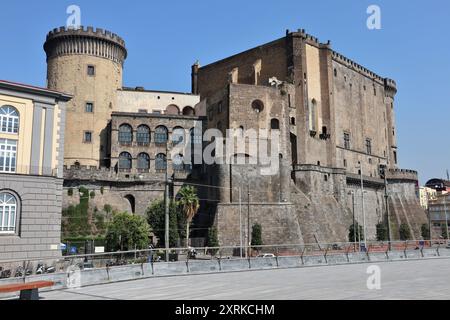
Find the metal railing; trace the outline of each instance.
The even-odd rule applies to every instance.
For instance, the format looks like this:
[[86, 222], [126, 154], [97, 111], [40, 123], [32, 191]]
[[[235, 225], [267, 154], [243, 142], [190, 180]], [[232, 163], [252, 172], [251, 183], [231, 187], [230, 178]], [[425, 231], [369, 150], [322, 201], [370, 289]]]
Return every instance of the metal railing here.
[[[436, 251], [436, 255], [440, 256], [439, 250], [448, 246], [441, 240], [426, 241], [409, 241], [381, 242], [368, 241], [364, 244], [354, 243], [312, 244], [302, 244], [266, 245], [247, 247], [238, 247], [234, 246], [226, 247], [180, 248], [169, 249], [169, 263], [189, 263], [194, 261], [217, 260], [248, 260], [250, 265], [252, 260], [268, 258], [276, 259], [277, 265], [280, 258], [287, 257], [298, 257], [302, 261], [308, 257], [317, 257], [323, 259], [326, 263], [334, 256], [340, 255], [350, 261], [349, 256], [356, 254], [369, 255], [379, 253], [385, 254], [387, 256], [393, 252], [406, 253], [410, 251], [418, 251], [424, 257], [423, 250], [431, 249]], [[154, 249], [79, 255], [74, 255], [59, 257], [50, 257], [35, 259], [10, 260], [0, 261], [0, 279], [11, 278], [24, 278], [35, 275], [66, 272], [71, 268], [75, 267], [80, 270], [108, 268], [131, 265], [156, 264], [165, 262], [165, 249], [161, 248]]]

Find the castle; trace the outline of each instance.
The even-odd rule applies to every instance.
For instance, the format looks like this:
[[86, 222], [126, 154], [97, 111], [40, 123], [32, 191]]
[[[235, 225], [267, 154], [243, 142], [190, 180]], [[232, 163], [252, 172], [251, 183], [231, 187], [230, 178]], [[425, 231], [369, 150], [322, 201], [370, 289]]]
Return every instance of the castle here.
[[[64, 205], [74, 204], [78, 199], [68, 196], [68, 189], [82, 185], [94, 190], [102, 190], [101, 196], [95, 198], [96, 205], [112, 204], [116, 209], [143, 215], [152, 200], [163, 198], [166, 168], [172, 178], [171, 193], [172, 198], [183, 184], [197, 185], [202, 207], [195, 221], [197, 237], [204, 237], [207, 229], [213, 225], [218, 226], [220, 245], [239, 245], [242, 238], [249, 241], [248, 224], [262, 224], [264, 244], [332, 243], [348, 241], [349, 228], [355, 218], [366, 230], [367, 239], [376, 240], [376, 224], [386, 222], [388, 205], [392, 239], [399, 239], [399, 225], [408, 224], [414, 238], [420, 238], [420, 226], [428, 221], [416, 195], [418, 172], [398, 169], [394, 103], [397, 90], [395, 81], [378, 75], [333, 50], [330, 43], [322, 43], [303, 30], [289, 31], [282, 38], [202, 67], [197, 63], [192, 66], [192, 93], [166, 92], [124, 87], [122, 83], [123, 64], [128, 54], [124, 40], [110, 32], [90, 27], [75, 30], [62, 27], [49, 32], [44, 46], [48, 65], [48, 88], [72, 94], [73, 98], [67, 105], [64, 169]], [[261, 175], [261, 163], [249, 161], [229, 163], [225, 161], [209, 164], [186, 161], [183, 152], [173, 154], [172, 150], [179, 144], [187, 142], [194, 152], [188, 157], [200, 156], [205, 146], [203, 135], [206, 129], [217, 129], [225, 134], [226, 129], [247, 130], [276, 130], [280, 137], [277, 160], [279, 169], [275, 175]], [[232, 154], [232, 159], [241, 155], [251, 158], [248, 152]], [[245, 143], [248, 148], [254, 142], [247, 138]]]

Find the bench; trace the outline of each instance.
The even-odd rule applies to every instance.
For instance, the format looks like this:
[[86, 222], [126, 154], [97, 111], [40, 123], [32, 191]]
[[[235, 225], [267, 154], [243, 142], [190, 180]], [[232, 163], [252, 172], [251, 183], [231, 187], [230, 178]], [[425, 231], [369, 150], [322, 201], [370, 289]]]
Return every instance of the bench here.
[[38, 290], [41, 288], [51, 287], [54, 286], [54, 282], [48, 281], [39, 281], [33, 282], [16, 284], [0, 285], [0, 293], [7, 293], [20, 292], [20, 300], [39, 300], [39, 295]]

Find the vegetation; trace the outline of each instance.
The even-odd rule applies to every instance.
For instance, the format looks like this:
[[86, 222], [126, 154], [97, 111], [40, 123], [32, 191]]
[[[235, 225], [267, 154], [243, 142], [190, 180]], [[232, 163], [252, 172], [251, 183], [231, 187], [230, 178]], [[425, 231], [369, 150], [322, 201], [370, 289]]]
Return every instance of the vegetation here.
[[69, 188], [68, 191], [68, 196], [72, 197], [73, 195], [73, 188]]
[[186, 226], [186, 247], [189, 247], [189, 238], [190, 234], [189, 229], [193, 219], [197, 213], [200, 207], [200, 203], [199, 199], [197, 195], [197, 191], [194, 187], [190, 186], [185, 186], [180, 189], [179, 195], [179, 199], [177, 203], [184, 213]]
[[[208, 230], [207, 246], [209, 247], [216, 248], [220, 246], [218, 238], [218, 232], [216, 227], [213, 227]], [[211, 255], [215, 255], [217, 253], [218, 249], [210, 249], [209, 251]]]
[[257, 250], [259, 249], [258, 246], [262, 246], [263, 245], [262, 238], [262, 228], [260, 224], [254, 224], [252, 228], [252, 235], [251, 244], [254, 249]]
[[386, 241], [388, 240], [388, 236], [387, 227], [385, 223], [381, 222], [376, 225], [377, 241]]
[[79, 205], [72, 205], [67, 208], [62, 210], [62, 238], [105, 237], [107, 222], [111, 220], [113, 210], [110, 205], [105, 205], [103, 211], [100, 211], [97, 207], [93, 208], [89, 204], [90, 198], [95, 197], [95, 191], [93, 196], [92, 192], [81, 186], [79, 189], [80, 197]]
[[421, 235], [423, 239], [430, 239], [430, 232], [429, 225], [427, 224], [422, 224], [421, 229]]
[[449, 239], [448, 230], [448, 229], [445, 224], [443, 226], [442, 224], [441, 230], [441, 234], [444, 239]]
[[353, 230], [355, 229], [353, 223], [349, 228], [349, 241], [353, 243], [355, 243], [359, 241], [360, 240], [364, 240], [364, 234], [362, 226], [360, 226], [357, 222], [355, 223], [356, 229], [357, 230]]
[[100, 191], [100, 192], [103, 196], [104, 192], [104, 188], [105, 187], [101, 186]]
[[399, 231], [400, 236], [400, 240], [404, 241], [412, 239], [411, 238], [411, 232], [409, 227], [408, 224], [404, 223], [403, 222], [400, 226]]
[[107, 250], [111, 252], [120, 250], [121, 251], [127, 251], [136, 249], [140, 250], [148, 248], [149, 240], [150, 228], [145, 218], [124, 212], [125, 213], [116, 213], [113, 218], [112, 222], [108, 224], [108, 227], [106, 237], [106, 244]]
[[90, 198], [93, 199], [94, 199], [96, 195], [95, 191], [91, 191], [90, 194]]
[[[158, 247], [165, 247], [165, 204], [163, 200], [158, 200], [153, 202], [147, 210], [146, 214], [148, 223], [151, 228], [153, 233], [159, 238]], [[172, 201], [169, 205], [169, 241], [170, 247], [178, 247], [179, 245], [180, 234], [179, 229], [180, 221], [185, 221], [181, 214], [180, 214], [176, 203]], [[182, 235], [184, 236], [184, 232]]]

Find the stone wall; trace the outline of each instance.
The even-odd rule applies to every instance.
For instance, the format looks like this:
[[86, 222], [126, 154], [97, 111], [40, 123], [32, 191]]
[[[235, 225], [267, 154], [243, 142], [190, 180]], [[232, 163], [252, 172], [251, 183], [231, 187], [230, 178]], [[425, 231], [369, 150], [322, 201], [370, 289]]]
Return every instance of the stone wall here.
[[6, 235], [0, 234], [0, 260], [11, 260], [33, 258], [57, 258], [61, 256], [60, 245], [61, 230], [62, 180], [57, 178], [49, 177], [28, 176], [16, 175], [0, 174], [0, 191], [10, 192], [19, 198], [19, 232], [15, 235]]

